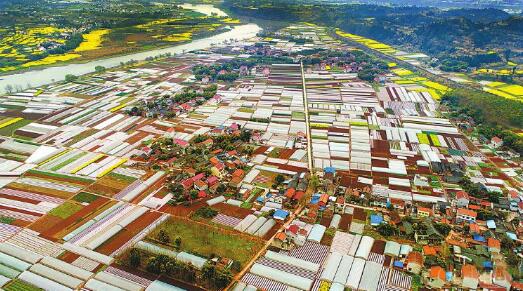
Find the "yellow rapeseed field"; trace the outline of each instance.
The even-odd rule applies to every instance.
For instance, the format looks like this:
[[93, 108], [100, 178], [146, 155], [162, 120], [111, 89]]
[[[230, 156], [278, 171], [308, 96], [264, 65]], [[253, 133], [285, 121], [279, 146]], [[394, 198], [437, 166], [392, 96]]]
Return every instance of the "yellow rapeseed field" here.
[[509, 99], [516, 99], [515, 97], [509, 94], [499, 90], [491, 88], [484, 88], [484, 91], [488, 92], [495, 95]]
[[59, 62], [67, 61], [81, 57], [82, 56], [78, 54], [69, 53], [65, 54], [57, 55], [53, 55], [47, 56], [47, 57], [40, 60], [28, 62], [29, 63], [22, 64], [22, 67], [26, 67], [25, 68], [34, 66], [47, 65], [53, 64]]
[[97, 29], [99, 30], [90, 31], [92, 32], [83, 35], [84, 40], [75, 50], [75, 52], [80, 52], [94, 50], [100, 48], [102, 43], [103, 39], [104, 36], [110, 33], [110, 29]]
[[226, 19], [222, 19], [223, 24], [224, 23], [231, 24], [239, 24], [240, 22], [240, 20], [238, 19], [228, 18], [224, 18]]
[[448, 87], [439, 83], [432, 81], [425, 81], [421, 83], [426, 87], [434, 89], [443, 93], [448, 91], [449, 89]]
[[188, 32], [184, 32], [186, 33], [179, 33], [170, 35], [162, 38], [162, 40], [172, 42], [188, 41], [191, 40], [192, 36], [192, 33]]
[[507, 85], [509, 86], [504, 86], [497, 88], [502, 91], [510, 94], [516, 96], [523, 96], [523, 86], [519, 85]]
[[392, 72], [397, 75], [400, 76], [406, 76], [411, 75], [414, 73], [411, 71], [406, 69], [400, 68], [396, 68], [398, 69], [393, 69]]

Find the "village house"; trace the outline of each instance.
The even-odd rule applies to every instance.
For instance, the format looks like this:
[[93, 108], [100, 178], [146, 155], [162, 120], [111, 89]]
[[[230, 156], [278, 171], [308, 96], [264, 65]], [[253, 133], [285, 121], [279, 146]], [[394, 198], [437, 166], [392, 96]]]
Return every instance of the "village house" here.
[[501, 249], [501, 244], [499, 240], [492, 237], [489, 237], [487, 241], [487, 245], [488, 245], [489, 252], [494, 253], [499, 253]]
[[343, 196], [338, 196], [336, 200], [335, 207], [335, 213], [342, 214], [344, 213], [345, 205], [345, 197]]
[[208, 187], [212, 187], [213, 186], [219, 182], [219, 179], [215, 176], [210, 176], [209, 178], [208, 176], [206, 183], [207, 181]]
[[467, 193], [464, 191], [460, 191], [456, 193], [456, 206], [460, 208], [468, 208], [469, 202], [470, 202], [468, 193]]
[[510, 289], [512, 281], [512, 277], [506, 268], [502, 266], [496, 266], [495, 268], [494, 266], [493, 277], [493, 283], [500, 286], [504, 287], [508, 290]]
[[469, 289], [476, 289], [479, 283], [479, 273], [475, 266], [470, 264], [464, 264], [462, 267], [461, 271], [462, 279], [462, 287]]
[[428, 285], [434, 288], [442, 288], [445, 284], [446, 280], [446, 276], [445, 271], [441, 266], [432, 266], [429, 271], [428, 276]]
[[421, 271], [423, 267], [423, 256], [420, 252], [413, 251], [408, 254], [406, 259], [407, 265], [407, 271], [408, 271], [415, 274], [419, 274]]
[[225, 167], [223, 163], [217, 163], [216, 165], [211, 168], [211, 172], [214, 176], [221, 177], [223, 176]]
[[496, 136], [491, 139], [490, 143], [493, 148], [498, 148], [502, 146], [503, 146], [503, 140], [500, 138]]
[[456, 216], [456, 223], [460, 223], [464, 222], [468, 223], [472, 223], [476, 221], [477, 214], [475, 211], [468, 209], [463, 208], [459, 208], [457, 211]]
[[292, 199], [294, 196], [296, 192], [295, 188], [291, 187], [292, 188], [288, 188], [285, 193], [285, 195], [288, 199]]
[[272, 243], [272, 245], [278, 248], [285, 250], [290, 250], [292, 247], [292, 243], [289, 241], [287, 236], [285, 232], [280, 232], [276, 234], [274, 239]]
[[419, 218], [423, 218], [427, 217], [432, 216], [432, 209], [431, 209], [424, 207], [418, 207], [417, 210], [417, 214]]

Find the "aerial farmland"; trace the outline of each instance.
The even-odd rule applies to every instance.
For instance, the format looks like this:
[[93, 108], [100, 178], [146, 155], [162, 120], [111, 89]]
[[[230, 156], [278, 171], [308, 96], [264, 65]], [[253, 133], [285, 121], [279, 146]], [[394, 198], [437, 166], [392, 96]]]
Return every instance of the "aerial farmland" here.
[[[515, 161], [502, 153], [498, 140], [485, 143], [444, 114], [440, 101], [452, 88], [396, 64], [371, 56], [335, 37], [349, 38], [388, 55], [399, 51], [391, 46], [337, 30], [332, 36], [325, 28], [300, 22], [266, 36], [217, 44], [210, 49], [159, 57], [0, 97], [0, 284], [4, 290], [258, 290], [417, 290], [421, 288], [507, 286], [520, 273], [511, 267], [516, 259], [507, 252], [506, 244], [514, 246], [521, 230], [505, 217], [516, 219], [522, 213], [521, 170]], [[489, 82], [486, 86], [519, 94], [517, 88]], [[100, 31], [85, 37], [96, 43], [106, 32]], [[169, 40], [178, 42], [190, 36], [182, 33]], [[97, 45], [79, 46], [78, 54]], [[224, 18], [222, 22], [235, 24], [235, 19]], [[163, 25], [160, 20], [146, 25]]]

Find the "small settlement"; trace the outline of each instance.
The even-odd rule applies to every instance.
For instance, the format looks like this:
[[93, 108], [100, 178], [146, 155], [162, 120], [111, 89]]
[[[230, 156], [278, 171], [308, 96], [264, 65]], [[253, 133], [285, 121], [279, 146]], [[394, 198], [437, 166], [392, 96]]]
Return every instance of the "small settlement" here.
[[406, 83], [405, 68], [390, 69], [384, 63], [329, 36], [327, 29], [307, 24], [295, 24], [270, 35], [216, 45], [212, 49], [156, 59], [86, 76], [74, 82], [58, 83], [0, 97], [0, 284], [4, 290], [250, 290], [409, 290], [453, 288], [489, 290], [522, 290], [523, 267], [520, 217], [523, 212], [522, 173], [518, 158], [502, 154], [502, 140], [483, 141], [471, 136], [446, 118], [438, 99], [450, 88], [419, 77]]

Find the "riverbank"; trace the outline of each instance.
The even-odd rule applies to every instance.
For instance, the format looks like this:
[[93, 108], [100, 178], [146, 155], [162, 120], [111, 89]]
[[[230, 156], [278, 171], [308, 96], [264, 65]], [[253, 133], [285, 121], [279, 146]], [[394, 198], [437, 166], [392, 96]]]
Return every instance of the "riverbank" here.
[[253, 37], [262, 30], [258, 25], [254, 24], [235, 25], [231, 30], [205, 38], [194, 40], [190, 42], [174, 46], [141, 52], [120, 56], [95, 60], [84, 63], [76, 63], [44, 68], [40, 70], [34, 70], [8, 75], [4, 75], [0, 77], [0, 94], [5, 94], [5, 88], [9, 85], [17, 88], [16, 86], [23, 88], [28, 87], [36, 87], [49, 84], [64, 79], [66, 75], [70, 74], [78, 76], [95, 72], [95, 67], [100, 66], [107, 68], [113, 68], [119, 66], [132, 60], [137, 61], [141, 61], [151, 57], [168, 54], [178, 54], [198, 50], [209, 48], [214, 44], [219, 43], [233, 39], [241, 40]]

